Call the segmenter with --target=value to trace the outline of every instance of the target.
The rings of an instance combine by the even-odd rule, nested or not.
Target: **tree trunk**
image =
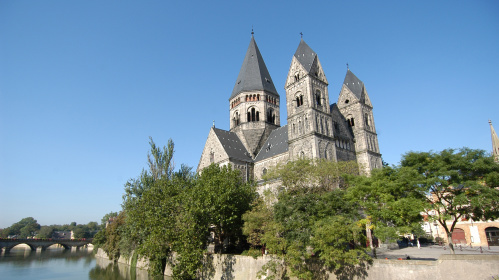
[[[454,245],[452,241],[452,232],[447,232],[448,241],[449,245],[449,247],[451,254],[455,254]]]

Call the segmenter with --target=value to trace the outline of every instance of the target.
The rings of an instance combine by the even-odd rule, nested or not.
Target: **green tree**
[[[215,235],[216,246],[216,251],[226,253],[231,249],[220,247],[224,242],[230,246],[240,244],[242,237],[242,232],[243,222],[241,216],[250,209],[251,204],[256,197],[256,192],[254,186],[249,183],[244,183],[239,170],[234,170],[229,166],[220,166],[213,164],[204,169],[196,181],[196,184],[190,195],[197,202],[192,207],[197,211],[207,216],[207,222],[206,226],[211,228]]]
[[[458,221],[462,218],[470,218],[476,220],[491,220],[499,217],[499,164],[494,162],[494,158],[482,150],[463,148],[458,150],[452,149],[447,149],[440,152],[410,152],[404,155],[401,162],[401,168],[416,174],[411,178],[411,182],[419,193],[424,195],[425,209],[429,217],[433,217],[444,229],[448,239],[450,251],[454,254],[454,246],[452,242],[452,234]],[[437,216],[431,215],[433,211],[437,212]]]
[[[421,228],[422,216],[419,214],[425,209],[421,199],[425,197],[416,191],[417,186],[413,183],[412,179],[415,173],[408,170],[395,167],[384,166],[383,168],[373,170],[370,177],[362,176],[349,176],[347,179],[348,185],[346,198],[353,203],[357,204],[360,210],[364,213],[368,229],[373,230],[376,237],[385,242],[390,239],[397,239],[400,234],[407,233],[416,232]],[[376,255],[376,249],[374,246],[373,251],[375,257]]]
[[[271,196],[260,198],[252,210],[244,215],[245,224],[244,231],[248,236],[248,241],[254,246],[265,246],[269,252],[284,259],[284,263],[289,269],[289,274],[300,279],[319,279],[325,277],[326,273],[325,269],[334,272],[341,277],[350,269],[355,269],[370,259],[362,245],[366,243],[362,231],[365,227],[355,203],[350,202],[345,196],[345,179],[347,174],[358,174],[358,166],[351,162],[334,162],[322,160],[301,159],[282,165],[270,170],[266,176],[266,180],[281,180],[283,188],[279,191],[276,202]],[[331,225],[339,230],[332,230]]]
[[[17,235],[19,239],[20,238],[25,238],[35,236],[36,232],[40,229],[40,226],[37,222],[33,217],[26,217],[28,218],[24,218],[18,222],[13,224],[8,228],[4,229],[6,233],[6,235]]]
[[[120,212],[116,219],[111,223],[108,226],[105,230],[106,241],[102,247],[105,252],[106,252],[111,260],[116,260],[119,258],[120,254],[119,244],[121,239],[122,233],[121,227],[122,228],[125,221],[125,216],[124,212]]]
[[[118,213],[116,212],[112,212],[105,214],[101,220],[101,227],[105,228],[106,224],[109,220],[111,218],[117,217],[118,215]]]
[[[41,226],[41,227],[36,236],[38,238],[52,238],[53,232],[55,231],[55,227],[53,226]]]

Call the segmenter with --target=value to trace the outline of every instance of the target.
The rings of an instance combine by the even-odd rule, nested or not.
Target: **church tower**
[[[378,141],[373,116],[373,107],[363,82],[359,79],[348,69],[340,93],[337,104],[339,110],[346,119],[348,125],[351,129],[353,133],[355,141],[355,150],[358,164],[359,164],[362,172],[369,175],[371,170],[382,167],[382,160],[378,145]]]
[[[290,158],[295,159],[302,157],[309,158],[325,158],[331,160],[336,160],[336,154],[329,103],[328,82],[324,73],[320,62],[316,53],[301,39],[300,43],[292,59],[285,86],[287,103],[288,123],[288,135]]]
[[[499,139],[492,125],[492,121],[490,120],[489,119],[490,131],[491,129],[492,147],[492,154],[496,162],[499,162]]]
[[[230,109],[230,131],[236,133],[252,158],[256,156],[272,131],[280,126],[280,118],[279,107],[280,99],[255,40],[252,31],[252,36],[241,68],[231,95],[229,99]]]

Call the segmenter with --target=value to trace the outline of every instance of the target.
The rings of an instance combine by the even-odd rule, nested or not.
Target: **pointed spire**
[[[316,59],[317,55],[305,42],[301,37],[300,43],[294,55],[298,60],[308,73],[310,73],[313,64],[315,59]]]
[[[492,125],[492,123],[490,119],[489,122],[491,131],[492,145],[493,150],[492,153],[494,157],[496,162],[499,162],[499,139]]]
[[[258,48],[253,35],[253,30],[252,32],[252,37],[241,68],[231,95],[230,99],[242,92],[248,91],[263,90],[279,96],[276,90],[261,54]]]
[[[361,100],[363,91],[364,89],[364,83],[351,72],[348,67],[348,62],[347,65],[347,71],[343,84],[349,88],[356,96],[359,100]]]

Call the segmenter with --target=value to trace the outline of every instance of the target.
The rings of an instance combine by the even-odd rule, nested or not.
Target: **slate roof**
[[[348,69],[343,83],[345,85],[354,93],[359,100],[362,100],[362,95],[364,88],[364,83],[359,79]]]
[[[253,36],[252,37],[250,43],[241,68],[231,95],[229,99],[231,99],[241,92],[250,91],[263,90],[273,94],[279,96],[268,71],[262,56],[258,48]]]
[[[310,73],[312,65],[313,65],[315,58],[316,60],[317,55],[305,42],[302,38],[300,42],[300,43],[294,55],[305,69],[308,73]]]
[[[231,132],[216,128],[213,128],[215,134],[219,140],[227,154],[228,154],[229,158],[241,160],[242,161],[251,162],[253,161],[251,157],[244,146],[239,138],[236,133]]]
[[[287,152],[288,152],[288,129],[286,125],[272,131],[268,138],[262,147],[255,159],[255,163],[256,162]]]

